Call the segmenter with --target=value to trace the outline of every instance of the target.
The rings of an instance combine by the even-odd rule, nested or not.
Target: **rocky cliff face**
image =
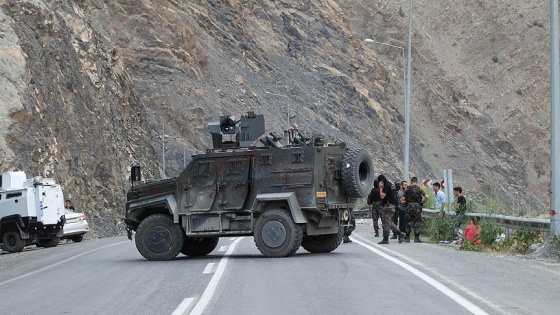
[[[122,215],[130,165],[142,165],[145,178],[162,178],[162,138],[165,133],[166,175],[174,176],[182,169],[184,152],[187,156],[210,145],[206,124],[224,114],[240,115],[251,109],[265,114],[268,131],[285,129],[288,123],[311,134],[323,134],[330,142],[343,141],[368,148],[375,157],[375,169],[398,181],[402,175],[403,108],[401,54],[400,50],[370,46],[362,40],[368,37],[406,47],[406,16],[399,13],[399,4],[391,1],[233,1],[130,1],[56,1],[0,1],[0,118],[4,127],[0,130],[1,170],[22,169],[30,175],[53,177],[64,186],[66,195],[88,214],[96,235],[117,233],[118,221]],[[411,173],[421,178],[439,178],[444,168],[453,168],[455,180],[475,197],[491,192],[516,209],[546,212],[549,150],[547,116],[546,28],[526,26],[535,19],[545,19],[546,13],[531,8],[518,29],[512,29],[505,18],[494,19],[505,6],[490,10],[481,3],[471,6],[457,2],[453,9],[425,4],[415,12],[411,146]],[[542,56],[530,43],[543,47]],[[528,103],[534,115],[527,115]]]

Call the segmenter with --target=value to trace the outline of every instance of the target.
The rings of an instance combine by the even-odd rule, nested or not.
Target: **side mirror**
[[[131,171],[130,178],[131,182],[138,181],[142,180],[141,179],[141,167],[139,166],[132,166]]]

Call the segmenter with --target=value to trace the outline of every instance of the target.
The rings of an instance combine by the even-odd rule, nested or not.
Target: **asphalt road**
[[[123,237],[108,238],[60,245],[54,248],[41,249],[29,247],[22,253],[0,255],[0,314],[278,314],[486,314],[558,314],[560,303],[557,297],[560,289],[560,264],[480,253],[459,251],[448,246],[392,242],[388,245],[378,245],[367,224],[361,224],[352,236],[353,243],[343,244],[331,254],[310,254],[301,249],[292,257],[276,259],[264,258],[257,250],[251,238],[222,238],[216,250],[206,257],[190,258],[180,255],[175,260],[164,262],[146,261],[136,250],[134,243]]]

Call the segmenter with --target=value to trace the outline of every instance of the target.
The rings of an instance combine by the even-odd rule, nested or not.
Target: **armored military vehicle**
[[[335,250],[342,242],[342,230],[357,199],[367,196],[373,184],[372,158],[365,149],[348,149],[345,143],[325,144],[319,136],[313,140],[294,129],[286,130],[283,136],[273,131],[256,142],[265,132],[264,116],[249,112],[238,120],[233,116],[222,116],[218,122],[208,124],[208,131],[212,134],[213,148],[194,155],[182,173],[176,178],[133,184],[141,180],[140,168],[133,165],[131,173],[132,187],[127,194],[125,219],[129,240],[134,232],[136,246],[141,255],[150,260],[171,260],[180,253],[189,256],[200,256],[209,254],[217,246],[219,237],[230,236],[252,236],[259,251],[267,257],[283,257],[293,255],[300,246],[312,253],[326,253]]]

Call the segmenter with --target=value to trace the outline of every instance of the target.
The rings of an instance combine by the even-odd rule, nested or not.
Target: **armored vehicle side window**
[[[293,152],[292,155],[292,163],[303,163],[303,152]]]
[[[243,174],[243,160],[241,159],[231,159],[233,160],[229,160],[227,163],[226,175],[238,175]]]
[[[199,177],[208,176],[210,172],[211,162],[207,161],[201,161],[197,163],[194,170],[194,175],[195,177]]]
[[[263,154],[261,157],[261,165],[271,165],[272,163],[273,155],[271,154]]]

